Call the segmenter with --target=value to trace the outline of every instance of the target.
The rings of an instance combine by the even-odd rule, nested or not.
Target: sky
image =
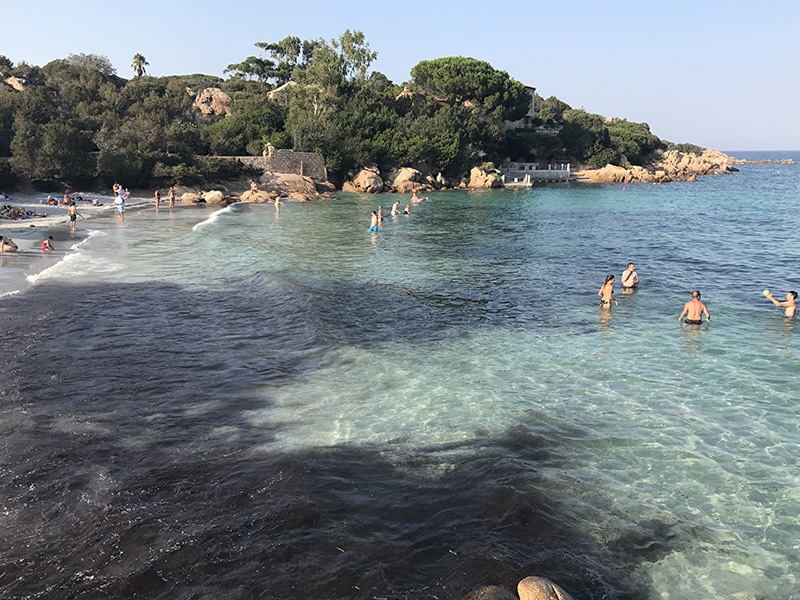
[[[546,97],[555,96],[575,108],[649,124],[652,132],[664,140],[702,145],[722,150],[800,150],[800,2],[796,0],[674,0],[668,3],[649,0],[626,1],[512,2],[406,0],[399,2],[349,0],[325,1],[228,0],[221,2],[174,0],[139,0],[133,4],[111,0],[6,0],[0,14],[0,52],[13,61],[39,65],[77,53],[106,55],[122,77],[133,77],[132,56],[139,52],[148,60],[147,74],[156,76],[201,73],[221,76],[228,65],[260,53],[254,43],[277,41],[291,35],[304,39],[335,39],[347,29],[364,32],[369,47],[379,55],[371,67],[397,84],[409,80],[411,68],[420,61],[449,56],[468,56],[488,62]]]

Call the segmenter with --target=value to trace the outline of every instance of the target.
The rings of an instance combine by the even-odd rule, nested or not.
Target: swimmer
[[[601,307],[606,308],[610,308],[612,300],[618,306],[618,301],[613,296],[613,285],[616,277],[612,274],[606,275],[605,281],[598,292],[598,295],[601,299]]]
[[[785,317],[794,317],[796,310],[796,301],[798,294],[796,291],[791,291],[787,292],[786,299],[785,301],[780,301],[774,298],[772,294],[768,290],[764,290],[765,297],[771,301],[774,305],[785,308]]]
[[[691,325],[700,325],[702,321],[702,315],[705,314],[707,322],[710,322],[710,316],[706,304],[700,300],[701,296],[700,292],[697,289],[692,292],[692,300],[685,303],[683,310],[678,318],[678,322],[682,320],[685,315],[687,317],[685,323]]]
[[[410,205],[408,204],[406,204],[405,208],[404,206],[403,214],[408,216],[409,214],[410,216]]]
[[[635,270],[635,264],[631,262],[627,264],[627,269],[622,274],[621,282],[623,291],[633,291],[638,286],[639,280],[638,275]]]
[[[396,201],[392,206],[391,211],[391,216],[395,216],[400,214],[399,205],[400,205],[400,201]]]

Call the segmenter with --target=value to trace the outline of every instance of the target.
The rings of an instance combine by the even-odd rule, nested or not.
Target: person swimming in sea
[[[794,317],[796,310],[796,301],[798,294],[796,291],[791,291],[787,292],[786,299],[785,301],[780,301],[774,298],[774,296],[768,290],[764,290],[764,296],[771,301],[774,305],[785,308],[785,317]]]
[[[710,322],[710,316],[706,304],[701,301],[701,294],[697,289],[692,292],[692,300],[685,303],[683,310],[678,318],[678,322],[682,320],[685,315],[687,317],[685,323],[689,325],[700,325],[702,322],[702,315],[705,314],[707,322]]]
[[[598,292],[598,295],[601,299],[601,307],[606,308],[610,308],[612,300],[618,306],[618,301],[613,296],[613,285],[616,277],[612,274],[606,275],[605,281]]]

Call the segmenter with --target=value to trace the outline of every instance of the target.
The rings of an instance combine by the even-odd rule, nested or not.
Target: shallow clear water
[[[129,212],[124,226],[103,217],[86,222],[67,257],[20,256],[0,270],[21,292],[0,299],[2,378],[0,545],[0,591],[9,597],[458,598],[477,586],[495,583],[513,589],[518,579],[533,574],[550,577],[579,598],[799,598],[800,510],[798,363],[795,325],[760,295],[767,286],[778,296],[800,287],[797,275],[798,165],[746,165],[737,174],[661,186],[555,186],[522,191],[438,193],[407,217],[387,218],[376,237],[367,232],[370,211],[394,197],[343,195],[330,202],[264,206]],[[642,281],[636,294],[622,294],[610,313],[598,308],[596,293],[607,272],[619,274],[633,260]],[[694,288],[700,289],[713,317],[711,325],[688,329],[675,319]]]

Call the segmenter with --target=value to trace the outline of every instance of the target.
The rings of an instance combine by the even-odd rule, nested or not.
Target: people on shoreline
[[[615,277],[613,274],[608,274],[605,279],[605,281],[598,292],[598,296],[601,298],[601,307],[606,308],[610,308],[612,302],[616,305],[618,305],[618,301],[613,297],[613,288]]]
[[[700,325],[702,322],[702,315],[706,315],[706,322],[710,322],[710,315],[705,303],[701,301],[701,292],[695,289],[692,293],[692,300],[685,303],[683,310],[678,318],[678,321],[682,321],[684,316],[686,316],[685,323],[689,325]]]
[[[161,196],[159,187],[156,187],[154,192],[155,210],[157,212],[159,212],[160,202]]]
[[[796,291],[791,291],[787,292],[786,299],[785,301],[780,301],[774,298],[774,297],[768,289],[763,291],[764,296],[776,306],[785,308],[785,317],[794,317],[796,310],[796,301],[798,294]]]
[[[17,253],[18,249],[17,245],[11,239],[6,236],[0,235],[0,253]]]
[[[54,246],[52,242],[54,238],[51,234],[42,242],[41,247],[43,252],[50,252],[54,250]]]
[[[75,230],[78,214],[75,202],[71,202],[68,209],[68,215],[70,223],[71,231],[74,232]]]
[[[171,186],[168,191],[169,210],[170,209],[171,211],[174,207],[175,203],[175,195],[174,188]]]
[[[628,262],[626,270],[622,273],[621,284],[623,293],[632,293],[637,287],[639,282],[639,278],[636,272],[634,262]]]

